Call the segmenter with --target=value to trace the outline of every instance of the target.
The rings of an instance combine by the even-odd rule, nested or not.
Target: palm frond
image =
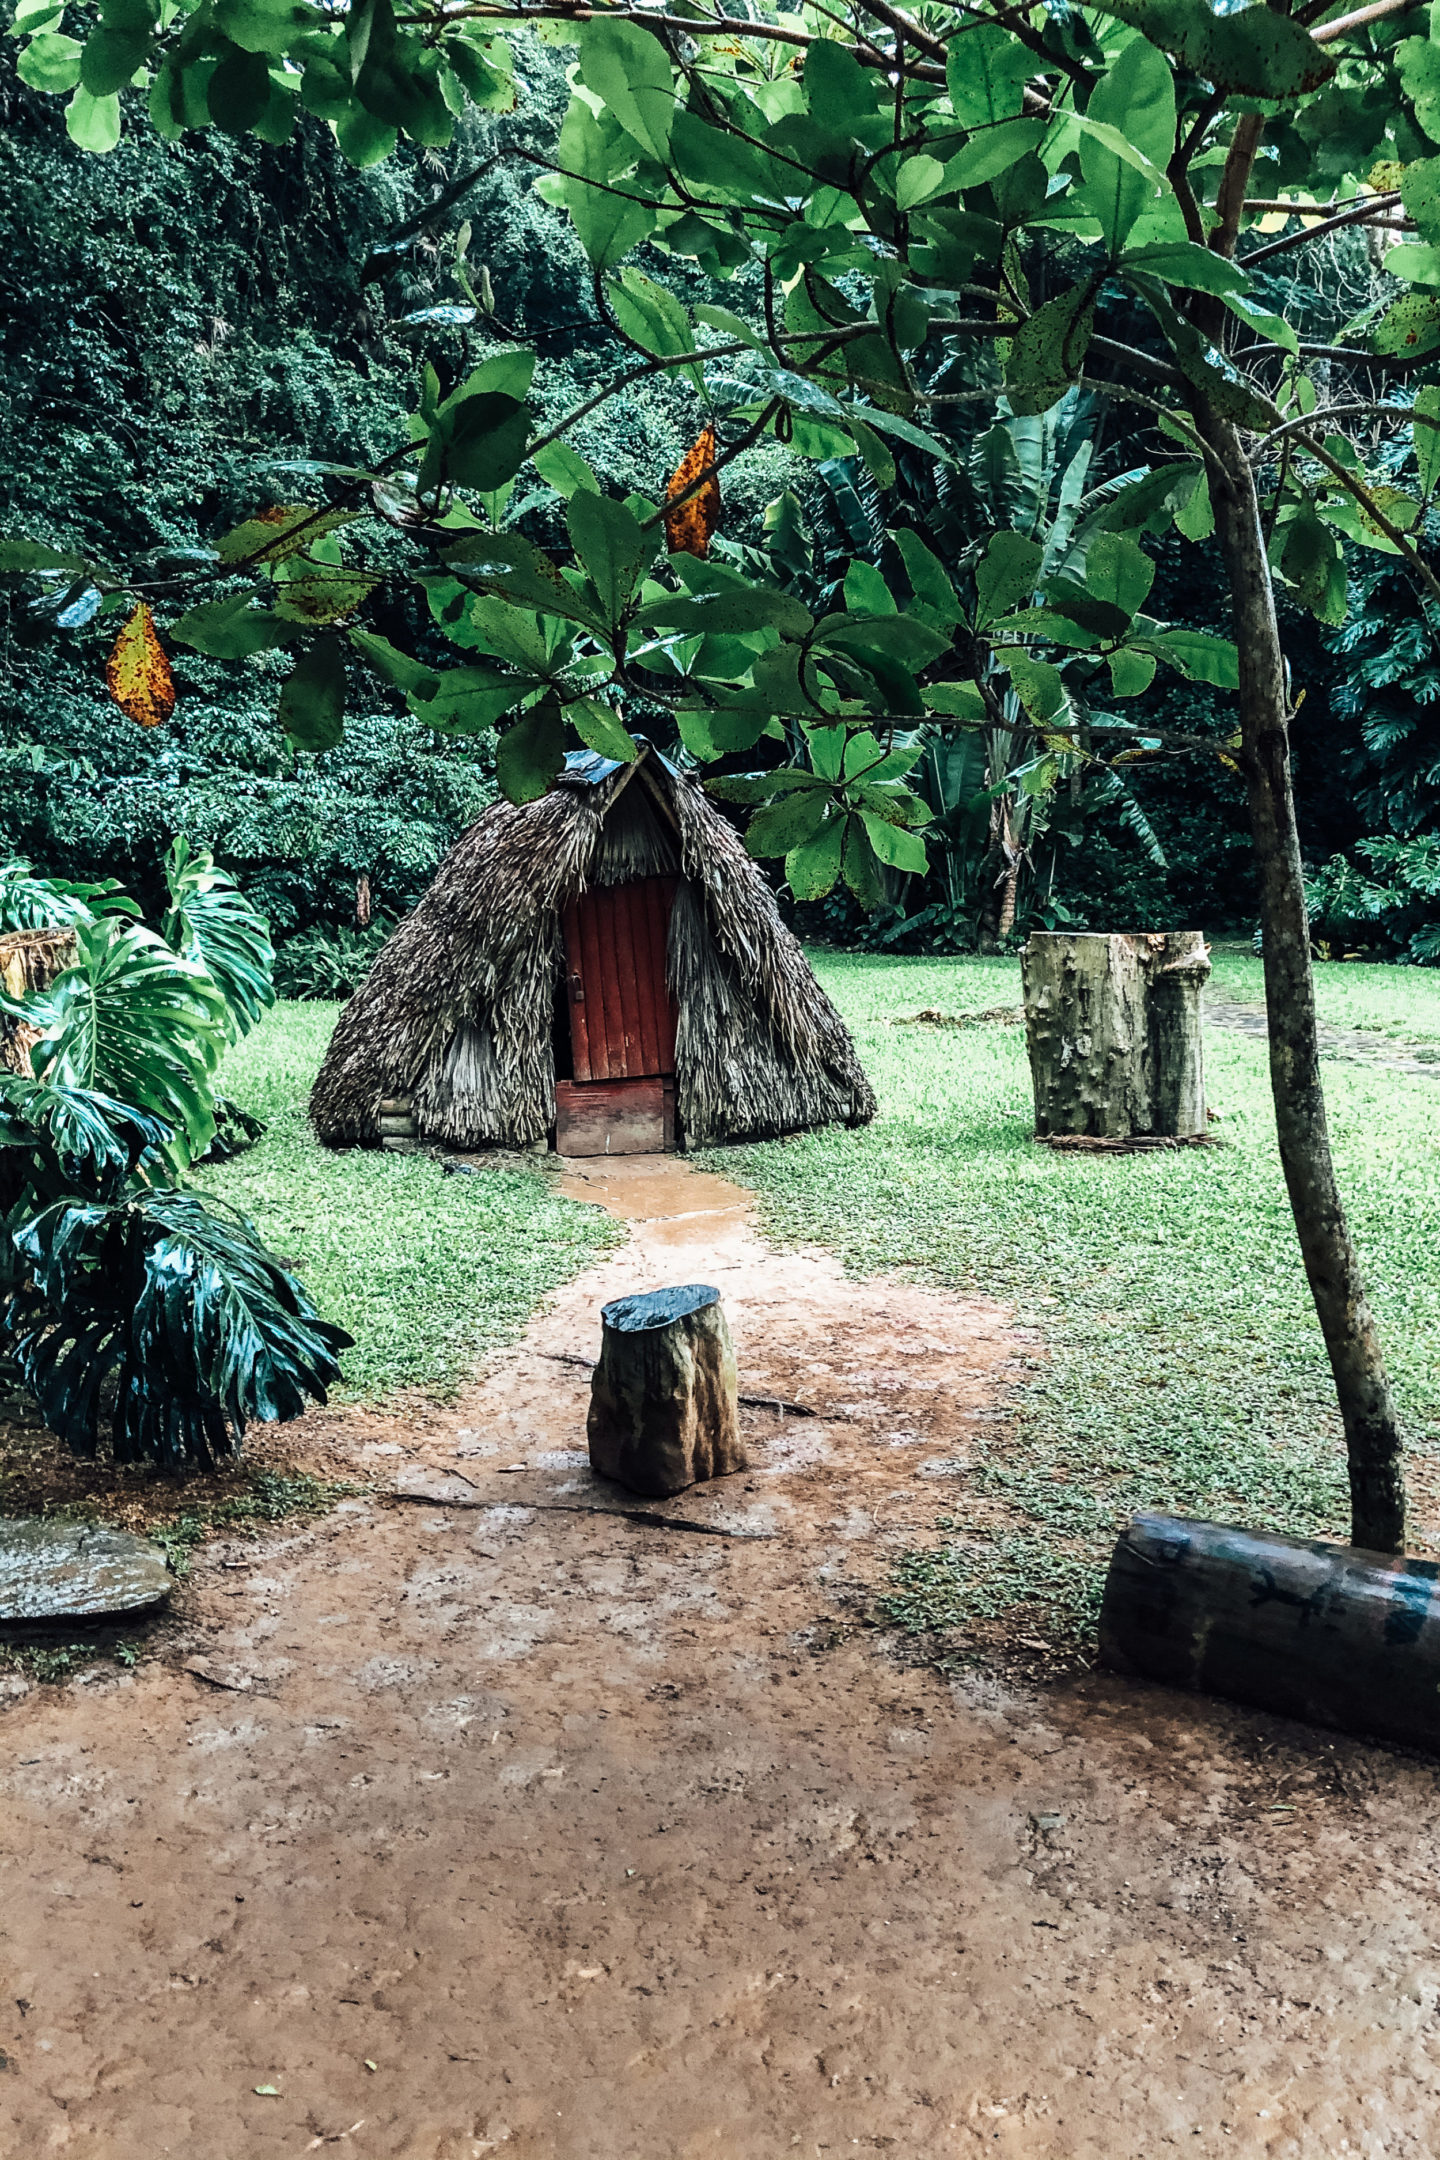
[[[169,947],[207,971],[226,1001],[235,1037],[245,1034],[276,999],[273,981],[274,953],[267,922],[226,872],[216,869],[208,852],[193,853],[182,835],[175,840],[164,862],[170,902],[161,933]]]

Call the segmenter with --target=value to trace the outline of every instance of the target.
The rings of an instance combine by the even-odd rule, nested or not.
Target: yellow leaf
[[[716,446],[715,429],[705,426],[667,483],[666,499],[677,506],[666,511],[664,522],[669,552],[686,552],[704,559],[720,519],[721,501],[719,482],[713,470]],[[676,500],[703,479],[703,483],[681,503]]]
[[[129,717],[143,727],[152,727],[170,719],[177,698],[172,672],[156,632],[150,608],[143,601],[138,604],[119,633],[106,665],[105,680],[111,697]]]

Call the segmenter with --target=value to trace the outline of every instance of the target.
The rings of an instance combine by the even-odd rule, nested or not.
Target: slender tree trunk
[[[1375,1326],[1335,1178],[1321,1080],[1308,922],[1292,788],[1288,731],[1290,712],[1282,650],[1253,474],[1237,429],[1197,399],[1197,418],[1213,455],[1209,476],[1218,540],[1228,573],[1239,662],[1239,712],[1252,833],[1258,862],[1271,1081],[1281,1159],[1309,1284],[1330,1360],[1346,1435],[1354,1544],[1385,1553],[1404,1549],[1405,1507],[1401,1435]]]

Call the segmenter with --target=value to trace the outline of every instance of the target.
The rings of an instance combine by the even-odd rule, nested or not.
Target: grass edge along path
[[[1016,1630],[1080,1648],[1089,1642],[1113,1535],[1134,1508],[1155,1507],[1342,1540],[1348,1532],[1343,1447],[1327,1362],[1304,1280],[1277,1157],[1263,1040],[1206,1031],[1207,1088],[1225,1148],[1115,1157],[1060,1156],[1035,1144],[1023,1028],[981,1025],[949,1030],[895,1023],[902,1012],[984,1010],[1019,1003],[1018,966],[1011,960],[914,961],[814,952],[816,970],[851,1025],[882,1104],[873,1126],[712,1153],[707,1162],[755,1189],[761,1230],[779,1244],[820,1243],[862,1277],[894,1268],[914,1278],[1012,1305],[1027,1366],[1013,1398],[1014,1423],[969,1442],[936,1525],[940,1541],[904,1557],[876,1615],[947,1655]],[[1432,1454],[1440,1442],[1440,1161],[1434,1135],[1435,1081],[1327,1061],[1325,1075],[1339,1169],[1409,1434],[1418,1545],[1436,1548]],[[1364,997],[1374,1025],[1407,1033],[1415,970],[1368,968]]]

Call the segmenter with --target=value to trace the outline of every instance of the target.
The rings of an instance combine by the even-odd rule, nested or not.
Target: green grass
[[[1316,961],[1315,966],[1317,1008],[1321,1022],[1332,1026],[1374,1031],[1400,1040],[1440,1040],[1440,969],[1399,967],[1375,963]],[[1217,997],[1255,1004],[1264,1004],[1262,961],[1247,950],[1227,945],[1213,950],[1211,988]]]
[[[1018,1002],[1018,968],[1012,960],[932,961],[820,953],[816,969],[852,1026],[882,1104],[872,1127],[717,1153],[709,1160],[757,1189],[764,1228],[779,1240],[830,1245],[858,1275],[893,1269],[1013,1304],[1020,1325],[1040,1330],[1035,1366],[1021,1392],[1017,1432],[973,1475],[986,1523],[908,1561],[894,1587],[888,1617],[914,1629],[992,1618],[1018,1598],[1033,1597],[1061,1632],[1083,1626],[1094,1605],[1113,1529],[1132,1507],[1157,1506],[1299,1532],[1344,1535],[1346,1502],[1340,1434],[1325,1357],[1303,1278],[1274,1145],[1263,1040],[1213,1031],[1206,1038],[1208,1093],[1227,1147],[1121,1157],[1060,1156],[1034,1143],[1023,1030],[1000,1026],[945,1030],[889,1025],[892,1014],[929,1006],[952,1011]],[[1331,1060],[1325,1068],[1336,1154],[1400,1402],[1417,1446],[1440,1438],[1440,1158],[1435,1081]],[[1371,968],[1350,1007],[1403,1034],[1436,1008],[1436,983],[1412,970]],[[1322,976],[1322,995],[1335,1013],[1338,965]]]
[[[195,1182],[240,1207],[275,1251],[289,1259],[322,1313],[357,1338],[344,1360],[347,1394],[376,1401],[412,1385],[444,1395],[463,1381],[486,1351],[515,1339],[544,1297],[624,1236],[600,1210],[561,1199],[540,1167],[447,1176],[429,1155],[320,1148],[307,1122],[305,1100],[339,1010],[328,1003],[282,1003],[230,1054],[221,1073],[221,1089],[269,1125],[263,1141],[239,1158],[195,1173]]]

